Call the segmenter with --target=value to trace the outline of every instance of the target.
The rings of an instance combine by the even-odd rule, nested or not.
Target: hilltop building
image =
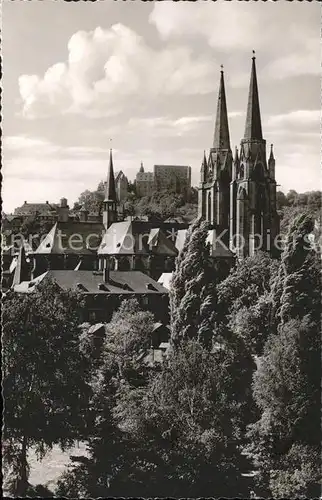
[[[155,189],[158,191],[166,190],[175,192],[183,195],[186,200],[188,200],[189,194],[191,187],[191,166],[173,165],[154,165],[154,175]]]
[[[234,158],[231,151],[224,80],[224,73],[221,71],[215,128],[213,143],[208,154],[204,153],[200,176],[198,211],[209,223],[211,228],[215,229],[217,234],[222,234],[221,240],[239,259],[253,254],[258,250],[268,251],[274,254],[274,238],[279,234],[279,218],[277,213],[276,204],[275,160],[272,145],[268,161],[266,155],[266,142],[263,138],[262,131],[255,59],[254,55],[252,63],[247,112],[244,136],[241,142],[239,153],[236,147]]]
[[[175,192],[183,195],[187,202],[189,199],[191,184],[191,166],[171,165],[154,165],[154,172],[145,172],[143,165],[143,163],[141,163],[140,169],[136,176],[135,182],[137,195],[141,197],[146,196],[150,196],[153,192],[166,190],[170,192]]]
[[[136,175],[135,184],[136,194],[140,197],[149,196],[153,193],[155,189],[154,180],[154,176],[153,172],[145,172],[142,161],[139,172]]]

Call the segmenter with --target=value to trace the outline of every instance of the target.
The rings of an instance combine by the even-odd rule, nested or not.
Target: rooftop
[[[168,292],[165,288],[150,277],[139,271],[110,271],[108,281],[104,283],[103,273],[88,271],[61,271],[51,270],[29,282],[25,281],[14,287],[14,291],[22,293],[29,293],[35,290],[35,287],[46,279],[50,279],[56,282],[62,289],[66,290],[70,289],[77,290],[86,294],[94,294],[96,295],[103,294],[107,295],[112,294],[124,295],[143,294],[167,294]]]

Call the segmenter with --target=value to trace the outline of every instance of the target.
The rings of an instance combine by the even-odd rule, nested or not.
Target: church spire
[[[107,180],[105,196],[105,200],[103,201],[111,201],[116,202],[116,195],[115,182],[113,165],[112,150],[113,149],[110,149],[110,153],[109,166]]]
[[[228,121],[225,90],[223,66],[221,66],[221,72],[219,89],[216,119],[213,146],[213,148],[218,149],[230,149],[230,143]]]
[[[252,64],[250,83],[248,100],[247,115],[246,119],[244,139],[253,139],[262,140],[262,132],[260,111],[257,80],[256,72],[255,57],[255,51],[253,51]]]

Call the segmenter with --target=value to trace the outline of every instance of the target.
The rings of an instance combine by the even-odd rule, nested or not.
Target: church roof
[[[104,228],[103,224],[99,222],[85,222],[70,220],[67,222],[62,222],[60,221],[55,224],[35,251],[34,254],[82,254],[80,255],[93,254],[99,246],[102,236]]]
[[[171,272],[169,273],[162,273],[162,274],[158,280],[158,284],[159,283],[164,286],[167,290],[170,290],[171,285],[171,281],[173,273]]]
[[[225,89],[224,80],[224,75],[222,70],[221,72],[219,90],[217,108],[214,136],[213,144],[213,148],[224,149],[230,149],[230,142],[228,120]]]
[[[255,55],[252,59],[252,65],[250,82],[249,91],[247,111],[246,121],[245,128],[244,139],[255,139],[262,140],[262,132],[258,90],[256,70]]]
[[[166,237],[165,233],[159,228],[154,228],[143,221],[137,221],[125,220],[127,221],[113,223],[107,230],[103,237],[101,244],[98,250],[98,254],[104,255],[129,254],[146,254],[150,252],[174,257],[177,253],[174,243]]]
[[[222,257],[233,258],[234,254],[223,244],[219,244],[221,243],[216,241],[216,230],[214,229],[208,231],[208,236],[206,242],[211,244],[211,250],[210,254],[212,258]],[[187,230],[179,230],[177,236],[176,247],[180,252],[184,245],[185,240],[187,232]]]

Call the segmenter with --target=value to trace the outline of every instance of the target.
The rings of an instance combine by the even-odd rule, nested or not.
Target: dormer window
[[[108,287],[107,287],[105,283],[101,283],[98,285],[98,289],[102,291],[108,292],[110,291]]]
[[[147,282],[146,287],[149,291],[150,290],[155,291],[159,291],[152,285],[154,284],[148,283]]]
[[[82,291],[88,292],[87,288],[81,283],[77,283],[76,285],[77,289],[81,290]]]

